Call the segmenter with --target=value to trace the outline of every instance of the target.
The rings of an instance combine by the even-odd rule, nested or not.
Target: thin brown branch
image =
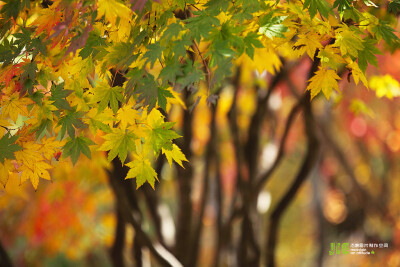
[[[195,40],[193,40],[194,47],[195,47],[202,61],[202,63],[207,73],[208,85],[208,90],[210,90],[211,84],[211,72],[209,68],[207,63],[204,58]]]
[[[148,187],[146,187],[142,189],[146,202],[146,205],[148,209],[149,213],[154,224],[155,230],[160,243],[166,246],[165,240],[161,230],[162,224],[162,219],[160,215],[158,210],[159,204],[159,191]],[[164,157],[160,155],[158,159],[157,160],[156,167],[155,169],[158,177],[161,177],[161,168],[164,161],[163,159]]]
[[[300,101],[293,107],[288,116],[288,118],[285,127],[284,132],[281,139],[278,152],[276,157],[272,165],[268,170],[261,174],[257,180],[255,185],[252,191],[255,192],[254,197],[257,197],[259,192],[260,192],[268,180],[279,165],[282,159],[283,159],[285,146],[289,132],[295,120],[295,118],[297,114],[300,110],[302,106],[302,101]]]

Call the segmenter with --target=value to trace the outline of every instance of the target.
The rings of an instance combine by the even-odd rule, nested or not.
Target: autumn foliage
[[[163,265],[194,266],[197,262],[206,204],[210,193],[211,176],[216,178],[218,235],[214,265],[219,266],[221,254],[232,242],[232,226],[237,218],[243,218],[236,248],[237,266],[258,266],[263,259],[270,266],[274,266],[279,222],[309,174],[321,164],[321,172],[329,175],[334,171],[321,155],[321,135],[331,146],[336,156],[343,161],[343,157],[326,126],[313,105],[326,105],[327,114],[334,105],[352,118],[349,127],[357,137],[364,137],[367,127],[359,115],[374,117],[373,113],[364,100],[371,100],[361,94],[354,94],[344,89],[355,85],[357,89],[375,97],[392,99],[400,95],[400,86],[394,75],[371,72],[369,66],[378,66],[380,55],[398,48],[400,40],[395,33],[396,16],[400,9],[400,1],[307,0],[303,1],[214,0],[202,1],[90,0],[86,1],[60,0],[50,1],[8,0],[0,3],[0,182],[4,188],[29,181],[35,190],[41,187],[41,179],[52,180],[59,168],[78,164],[94,157],[100,161],[96,166],[104,171],[100,177],[107,176],[115,197],[117,233],[128,222],[135,228],[135,241],[139,248],[148,247],[154,258]],[[177,212],[176,246],[169,250],[158,229],[157,243],[151,239],[141,227],[142,214],[138,202],[139,195],[125,179],[134,179],[137,190],[143,190],[148,205],[158,201],[157,184],[165,174],[164,161],[168,163],[170,172],[178,177],[180,208]],[[299,140],[303,142],[300,167],[288,191],[270,214],[265,246],[258,246],[254,216],[259,196],[285,156]],[[201,194],[196,205],[192,203],[193,183],[196,179],[195,164],[201,156],[204,164]],[[63,181],[66,192],[89,204],[91,200],[74,181]],[[69,208],[56,199],[50,206],[61,213],[72,214],[64,224],[78,225],[77,218]],[[301,110],[304,124],[295,124],[305,132],[302,137],[293,137],[290,132]],[[114,266],[121,264],[121,255],[117,253],[120,240],[116,235],[111,256]],[[35,241],[45,237],[44,222],[32,227]],[[160,228],[157,206],[148,208]],[[345,196],[332,189],[331,198],[339,201]],[[274,152],[260,149],[267,143],[273,144]],[[33,216],[47,217],[46,209]],[[266,117],[270,120],[270,131],[265,128]],[[363,190],[355,186],[358,193],[364,197]],[[224,166],[236,175],[227,175]],[[398,134],[391,141],[400,143]],[[94,210],[93,206],[85,205],[83,209]],[[282,98],[287,100],[280,111]],[[42,198],[37,205],[46,206]],[[225,205],[230,207],[222,216]],[[338,219],[326,215],[335,223]],[[352,169],[342,162],[348,172]],[[284,121],[284,126],[273,126]]]

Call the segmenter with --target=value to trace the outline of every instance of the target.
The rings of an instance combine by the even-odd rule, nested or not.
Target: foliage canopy
[[[376,55],[381,51],[376,47],[383,41],[393,49],[397,46],[399,40],[389,22],[377,17],[375,13],[376,4],[369,0],[358,1],[348,0],[265,1],[253,0],[167,1],[123,0],[60,0],[50,1],[9,0],[0,3],[0,87],[0,121],[2,137],[0,141],[0,182],[6,186],[9,172],[21,172],[21,181],[30,180],[34,188],[38,187],[39,179],[50,179],[49,172],[60,157],[61,150],[63,159],[70,157],[75,165],[81,154],[90,158],[92,149],[108,152],[109,162],[117,157],[131,169],[126,178],[136,178],[138,188],[147,181],[153,188],[157,177],[150,161],[164,153],[170,164],[174,161],[181,165],[187,158],[173,141],[181,136],[173,130],[174,122],[166,122],[166,115],[174,104],[187,108],[180,99],[180,93],[200,94],[211,104],[216,101],[215,93],[231,75],[235,64],[244,64],[261,72],[265,70],[273,74],[286,62],[305,56],[320,61],[319,68],[310,79],[307,87],[313,99],[322,91],[328,100],[334,89],[338,91],[339,72],[346,68],[350,71],[357,85],[360,81],[368,88],[368,82],[365,74],[368,64],[377,65]],[[389,3],[389,11],[397,14],[400,4],[396,0]]]

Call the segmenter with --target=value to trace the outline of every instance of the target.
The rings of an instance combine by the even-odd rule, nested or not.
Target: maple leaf
[[[321,59],[321,66],[324,67],[329,67],[335,70],[337,70],[339,66],[344,64],[345,63],[346,63],[344,59],[339,55],[340,51],[338,48],[332,46],[332,45],[328,45],[323,48],[320,49],[318,54],[317,57]]]
[[[156,179],[158,182],[157,174],[153,168],[152,167],[149,160],[139,156],[136,156],[134,160],[133,161],[126,164],[126,166],[130,167],[130,170],[129,170],[125,179],[133,178],[137,178],[136,179],[137,188],[141,187],[145,182],[148,182],[154,190],[154,184]]]
[[[347,66],[351,70],[354,80],[357,86],[360,79],[364,85],[368,88],[368,82],[363,72],[360,68],[358,64],[355,62],[351,61]]]
[[[36,35],[38,35],[44,30],[46,30],[47,34],[48,37],[52,31],[53,27],[54,27],[60,22],[62,14],[62,12],[58,11],[49,8],[47,9],[40,9],[39,15],[33,23],[33,24],[38,26],[37,30],[36,31]]]
[[[131,19],[131,10],[121,2],[114,0],[99,0],[98,3],[97,15],[97,19],[99,19],[103,17],[103,16],[110,22],[114,25],[115,25],[118,17],[122,20],[127,20]]]
[[[18,139],[17,135],[12,136],[8,133],[7,132],[0,140],[0,162],[3,163],[5,159],[15,159],[14,151],[15,152],[20,150],[23,148],[19,145],[14,143]]]
[[[90,150],[89,145],[94,145],[95,143],[91,140],[88,138],[83,136],[79,136],[74,139],[71,139],[64,145],[63,150],[63,157],[67,157],[70,156],[73,164],[75,165],[81,153],[83,153],[86,157],[91,158],[91,154]]]
[[[169,150],[162,148],[162,153],[165,155],[170,166],[171,168],[172,164],[172,161],[174,161],[178,163],[183,168],[182,161],[188,161],[185,156],[181,151],[179,147],[175,144],[172,145],[172,150]]]
[[[140,118],[138,114],[138,111],[134,109],[130,106],[129,105],[125,105],[119,109],[116,117],[120,124],[121,129],[127,129],[125,128],[129,125],[133,125],[135,124],[135,120]]]
[[[300,47],[299,52],[300,50],[300,54],[302,54],[306,51],[310,58],[313,59],[316,50],[322,48],[322,46],[321,41],[320,43],[321,37],[316,33],[310,33],[306,35],[304,34],[299,34],[299,38],[295,44],[294,43],[294,47]]]
[[[182,137],[172,130],[170,130],[175,123],[176,122],[164,122],[164,118],[158,110],[154,109],[148,114],[147,121],[151,129],[147,129],[148,139],[146,140],[146,144],[151,144],[154,151],[158,153],[162,147],[167,150],[172,150],[172,140]]]
[[[399,12],[400,8],[400,0],[394,0],[390,2],[388,6],[388,11],[392,13],[397,14]]]
[[[63,146],[65,143],[65,141],[60,141],[56,140],[56,137],[52,137],[46,138],[46,137],[42,139],[41,140],[41,147],[39,150],[43,157],[49,161],[54,157],[54,154],[57,154]]]
[[[17,161],[19,165],[18,169],[21,173],[21,182],[28,180],[30,180],[35,190],[37,189],[40,177],[47,180],[51,180],[50,174],[49,174],[48,170],[52,168],[50,164],[45,161],[40,151],[41,145],[32,141],[22,143],[23,149],[14,153]]]
[[[327,99],[329,100],[330,94],[331,96],[332,89],[339,91],[338,82],[336,81],[341,79],[334,70],[322,68],[320,67],[319,69],[309,81],[310,82],[306,89],[311,91],[311,99],[312,99],[322,91]]]
[[[123,88],[119,86],[112,87],[106,82],[100,82],[94,89],[94,94],[92,98],[92,103],[95,103],[99,102],[98,106],[98,110],[99,112],[103,111],[109,104],[115,114],[118,110],[118,102],[121,102],[123,99]]]
[[[305,0],[303,8],[308,8],[309,13],[311,18],[312,18],[316,15],[317,11],[324,17],[327,18],[329,14],[333,13],[332,9],[328,2],[325,0]]]
[[[9,116],[15,123],[16,119],[17,121],[18,115],[28,116],[29,114],[27,107],[28,105],[33,103],[32,99],[26,98],[24,97],[20,98],[18,93],[15,93],[11,95],[9,99],[7,99],[3,98],[1,102],[2,109],[0,115],[1,117],[5,117]]]
[[[264,35],[271,39],[274,37],[279,37],[283,38],[285,37],[283,33],[288,31],[288,27],[287,27],[282,24],[281,23],[288,17],[286,16],[275,16],[274,18],[274,12],[271,12],[266,15],[260,19],[260,25],[259,32]]]
[[[156,61],[161,60],[163,48],[161,47],[159,43],[151,43],[153,44],[149,44],[146,48],[147,48],[147,52],[145,53],[143,57],[147,59],[145,63],[150,62],[150,66],[152,69]]]
[[[8,160],[3,161],[5,162],[0,163],[0,182],[3,186],[4,187],[6,186],[9,176],[9,172],[12,170],[13,166],[13,164]]]
[[[391,27],[389,26],[387,22],[381,20],[379,24],[374,26],[372,29],[373,32],[377,38],[378,39],[384,39],[385,42],[390,45],[391,44],[396,41],[396,42],[400,41],[400,39],[394,34],[395,30]]]
[[[166,110],[167,102],[167,98],[174,98],[173,94],[167,89],[162,88],[158,88],[158,104],[165,112]]]
[[[71,90],[64,90],[64,83],[61,83],[57,85],[53,85],[51,89],[51,95],[50,100],[53,101],[52,105],[53,105],[59,109],[60,110],[67,109],[65,110],[71,109],[71,108],[68,102],[65,98],[70,95],[73,91]]]
[[[115,120],[113,112],[110,108],[107,108],[99,113],[97,109],[92,109],[87,113],[88,117],[88,118],[84,119],[84,122],[89,125],[89,128],[93,134],[96,134],[97,129],[99,129],[104,132],[107,133],[111,132],[111,128]]]
[[[61,128],[60,133],[61,137],[59,138],[63,139],[66,132],[67,132],[69,136],[73,139],[75,138],[75,128],[83,128],[88,127],[79,119],[83,116],[83,112],[76,112],[75,110],[69,111],[71,110],[67,110],[65,116],[61,117],[57,125],[62,127]]]
[[[99,149],[101,151],[109,151],[108,156],[108,161],[112,161],[118,154],[119,159],[123,165],[129,151],[136,151],[135,140],[139,138],[134,134],[134,132],[126,129],[114,128],[112,133],[107,134],[102,138],[106,140]]]
[[[363,45],[364,49],[358,51],[358,64],[361,70],[365,73],[366,69],[367,69],[368,63],[372,65],[377,66],[377,59],[375,55],[378,54],[382,54],[382,52],[375,46],[376,42],[377,41],[370,39],[366,39],[368,40],[364,40]]]
[[[351,56],[356,57],[358,56],[358,52],[359,50],[363,50],[364,48],[361,37],[359,35],[352,31],[346,26],[341,27],[335,31],[336,35],[336,41],[335,39],[334,47],[339,47],[341,53],[343,57],[347,54]]]

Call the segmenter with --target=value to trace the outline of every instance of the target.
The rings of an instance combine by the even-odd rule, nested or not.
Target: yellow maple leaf
[[[46,159],[50,161],[54,156],[54,154],[61,150],[61,149],[65,143],[65,140],[61,141],[54,140],[56,139],[56,137],[52,137],[48,138],[44,137],[41,141],[42,144],[40,149],[39,150],[39,151],[43,156]]]
[[[111,24],[115,25],[117,17],[118,17],[122,20],[128,20],[128,22],[131,18],[131,10],[121,2],[114,0],[99,0],[98,2],[98,6],[97,13],[98,11],[97,19],[99,19],[104,16]]]
[[[126,166],[130,167],[130,170],[129,170],[125,179],[134,178],[136,178],[137,189],[138,188],[144,184],[146,182],[148,182],[154,190],[154,184],[156,179],[158,182],[157,174],[154,169],[153,169],[149,160],[148,159],[141,156],[135,156],[134,160],[126,164]]]
[[[328,45],[319,50],[318,56],[321,60],[321,66],[324,67],[328,67],[337,70],[340,65],[346,63],[344,59],[340,55],[340,51],[338,48],[331,46],[333,45]]]
[[[0,182],[3,186],[4,187],[6,186],[9,176],[9,172],[12,170],[13,166],[11,162],[11,161],[6,159],[5,161],[4,159],[4,163],[1,163],[0,161]]]
[[[47,180],[51,180],[48,170],[52,168],[50,164],[44,161],[44,159],[42,155],[41,150],[42,145],[36,143],[32,141],[22,143],[23,149],[15,152],[15,157],[19,165],[18,169],[21,173],[21,183],[29,179],[36,191],[39,181],[39,177]]]
[[[243,64],[244,68],[248,68],[252,70],[258,70],[259,73],[261,73],[265,70],[272,74],[275,74],[275,72],[280,70],[282,63],[280,59],[278,54],[272,49],[268,48],[255,49],[253,60],[248,57],[247,54],[243,54],[237,61],[238,64]]]
[[[360,79],[364,85],[368,88],[368,82],[364,74],[359,67],[359,66],[357,63],[350,60],[350,63],[346,66],[350,69],[353,76],[354,80],[356,84],[356,86],[359,82]]]
[[[363,50],[364,48],[361,37],[360,35],[350,30],[348,26],[342,25],[342,26],[338,28],[335,32],[336,42],[335,40],[334,46],[339,48],[343,57],[345,55],[347,54],[351,56],[356,57],[358,56],[358,50]]]
[[[322,46],[321,41],[320,43],[321,38],[317,33],[311,32],[313,33],[305,34],[300,34],[298,39],[294,46],[296,49],[297,47],[300,54],[301,55],[305,53],[303,52],[307,52],[307,53],[312,60],[314,57],[315,51],[320,48],[322,48]]]
[[[163,148],[162,149],[162,153],[165,155],[170,166],[171,168],[172,164],[172,161],[174,161],[178,163],[183,168],[182,161],[188,161],[185,156],[177,145],[173,144],[173,149],[171,150],[167,150]]]
[[[0,116],[1,118],[5,118],[10,117],[15,123],[16,119],[17,121],[18,115],[28,116],[29,114],[28,110],[27,109],[27,105],[31,104],[34,102],[30,99],[24,97],[20,98],[18,93],[13,93],[9,98],[4,96],[0,104],[2,108],[1,111]]]
[[[339,91],[338,82],[336,81],[341,79],[334,70],[322,68],[320,66],[320,68],[315,74],[309,81],[310,82],[306,89],[311,91],[311,99],[312,99],[322,91],[327,99],[329,100],[329,98],[332,92],[332,89]]]
[[[123,107],[118,110],[116,117],[119,122],[120,122],[120,127],[123,129],[127,129],[125,128],[129,125],[134,125],[136,121],[136,119],[140,119],[139,114],[138,116],[138,111],[134,109],[130,106],[128,105],[124,105]]]

